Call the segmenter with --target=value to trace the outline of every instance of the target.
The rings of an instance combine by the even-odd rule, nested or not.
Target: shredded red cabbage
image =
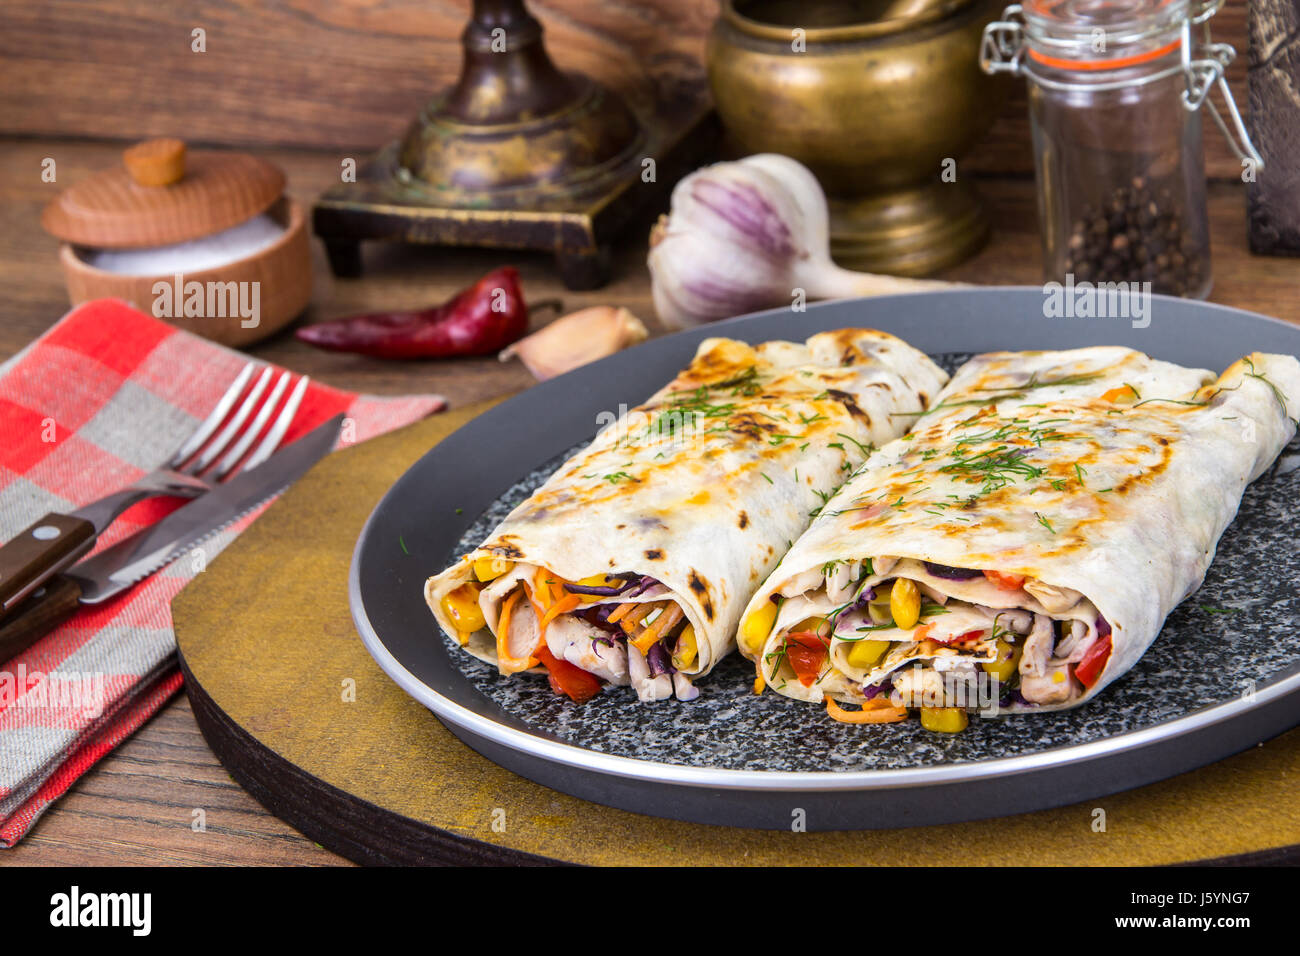
[[[660,584],[658,580],[648,575],[642,575],[637,585],[636,589],[630,592],[627,597],[636,597],[653,587]]]
[[[924,565],[929,573],[936,577],[949,580],[968,580],[980,577],[983,571],[957,568],[925,561]]]
[[[615,596],[623,593],[636,585],[637,581],[627,581],[620,587],[592,585],[585,585],[566,583],[564,586],[565,590],[571,593],[598,596]]]
[[[665,674],[672,674],[677,673],[672,665],[668,654],[661,642],[657,642],[650,647],[646,656],[650,676],[655,677]]]
[[[1099,614],[1096,620],[1096,628],[1099,638],[1102,639],[1112,634],[1112,628],[1106,619]]]
[[[864,687],[864,698],[869,701],[882,693],[891,693],[893,689],[892,678],[887,677],[877,684]]]

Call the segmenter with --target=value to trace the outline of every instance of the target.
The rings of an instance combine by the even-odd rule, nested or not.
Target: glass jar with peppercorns
[[[1243,126],[1222,72],[1236,53],[1229,45],[1210,42],[1208,22],[1223,0],[1026,0],[1024,5],[1009,6],[985,31],[980,65],[988,72],[1013,72],[1027,77],[1047,279],[1071,283],[1123,282],[1158,293],[1204,298],[1212,282],[1200,109],[1205,104],[1240,158],[1261,168],[1262,163]],[[1228,114],[1244,146],[1240,148],[1208,95],[1214,85],[1221,87]],[[1202,35],[1194,41],[1192,27],[1200,26]]]

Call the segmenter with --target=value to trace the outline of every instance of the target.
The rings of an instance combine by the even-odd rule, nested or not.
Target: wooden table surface
[[[70,789],[15,850],[0,851],[0,865],[259,864],[347,864],[273,817],[232,781],[202,739],[185,698],[180,696]],[[490,269],[507,261],[518,264],[528,298],[562,297],[567,311],[594,304],[625,305],[657,332],[644,263],[648,221],[630,231],[616,252],[615,278],[605,289],[577,294],[561,288],[548,257],[472,250],[367,246],[365,278],[345,281],[329,277],[320,245],[313,242],[316,274],[313,304],[303,321],[314,322],[367,309],[416,306],[440,301]],[[114,143],[0,139],[0,360],[8,358],[48,328],[68,307],[53,240],[39,229],[40,209],[62,188],[116,161],[122,147]],[[527,387],[532,379],[517,363],[502,365],[493,358],[421,363],[390,363],[312,350],[283,333],[251,350],[254,356],[305,373],[336,387],[380,394],[438,392],[456,406]],[[1210,209],[1215,281],[1211,300],[1300,322],[1300,261],[1252,256],[1245,245],[1244,187],[1232,182],[1211,184]],[[996,233],[981,254],[944,274],[946,278],[989,284],[1038,284],[1041,280],[1033,181],[1022,177],[979,180]],[[288,171],[291,194],[306,201],[337,180],[340,162],[333,154],[267,150],[258,152]],[[190,824],[195,807],[206,810],[207,832],[193,833]],[[42,182],[42,160],[55,158],[58,183]]]

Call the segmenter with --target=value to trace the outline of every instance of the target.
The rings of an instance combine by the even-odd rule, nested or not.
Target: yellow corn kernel
[[[831,628],[826,618],[822,617],[809,617],[800,622],[794,627],[790,629],[791,633],[800,632],[807,632],[824,636],[830,636],[831,632]]]
[[[892,588],[893,582],[882,582],[873,586],[874,595],[868,602],[874,605],[889,604],[892,596]]]
[[[886,652],[890,642],[878,640],[864,640],[853,643],[848,653],[848,663],[853,667],[867,670],[874,666]]]
[[[580,579],[574,583],[584,586],[593,587],[602,587],[615,586],[618,582],[614,581],[604,574],[598,574],[586,577]]]
[[[444,612],[458,631],[471,633],[485,627],[486,623],[478,602],[482,588],[471,582],[463,585],[444,596],[441,603]]]
[[[474,560],[473,565],[474,573],[479,582],[488,582],[494,580],[509,571],[513,563],[503,558],[495,556],[485,556]]]
[[[699,651],[693,626],[688,623],[678,635],[672,660],[673,666],[678,669],[685,669],[695,662]]]
[[[994,677],[1000,682],[1004,682],[1010,679],[1017,671],[1024,648],[1020,644],[1013,645],[1000,638],[996,640],[997,660],[981,663],[983,670]]]
[[[747,649],[756,654],[770,633],[777,617],[778,607],[774,602],[766,601],[746,618],[741,627],[741,639]]]
[[[921,722],[923,727],[929,731],[943,733],[959,733],[968,727],[968,718],[965,709],[957,707],[937,708],[923,708],[921,710]]]
[[[891,592],[890,603],[890,608],[896,626],[903,629],[911,629],[918,623],[920,614],[920,593],[914,582],[908,579],[895,579]]]

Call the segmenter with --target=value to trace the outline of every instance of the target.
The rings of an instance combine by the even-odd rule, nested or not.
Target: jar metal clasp
[[[980,67],[986,74],[1005,73],[1018,74],[1024,49],[1022,5],[1014,4],[1004,8],[1002,19],[987,24],[984,30],[979,58]]]
[[[1182,40],[1182,56],[1187,85],[1182,95],[1182,106],[1193,113],[1204,104],[1238,160],[1249,164],[1255,170],[1264,169],[1265,163],[1255,146],[1246,128],[1225,75],[1227,66],[1236,58],[1236,49],[1229,44],[1212,42],[1210,34],[1209,20],[1223,4],[1224,0],[1211,0],[1201,13],[1184,24]],[[1200,25],[1203,32],[1200,50],[1209,55],[1193,60],[1189,54],[1193,46],[1190,35],[1191,24]],[[1232,123],[1232,130],[1209,95],[1217,85]]]

